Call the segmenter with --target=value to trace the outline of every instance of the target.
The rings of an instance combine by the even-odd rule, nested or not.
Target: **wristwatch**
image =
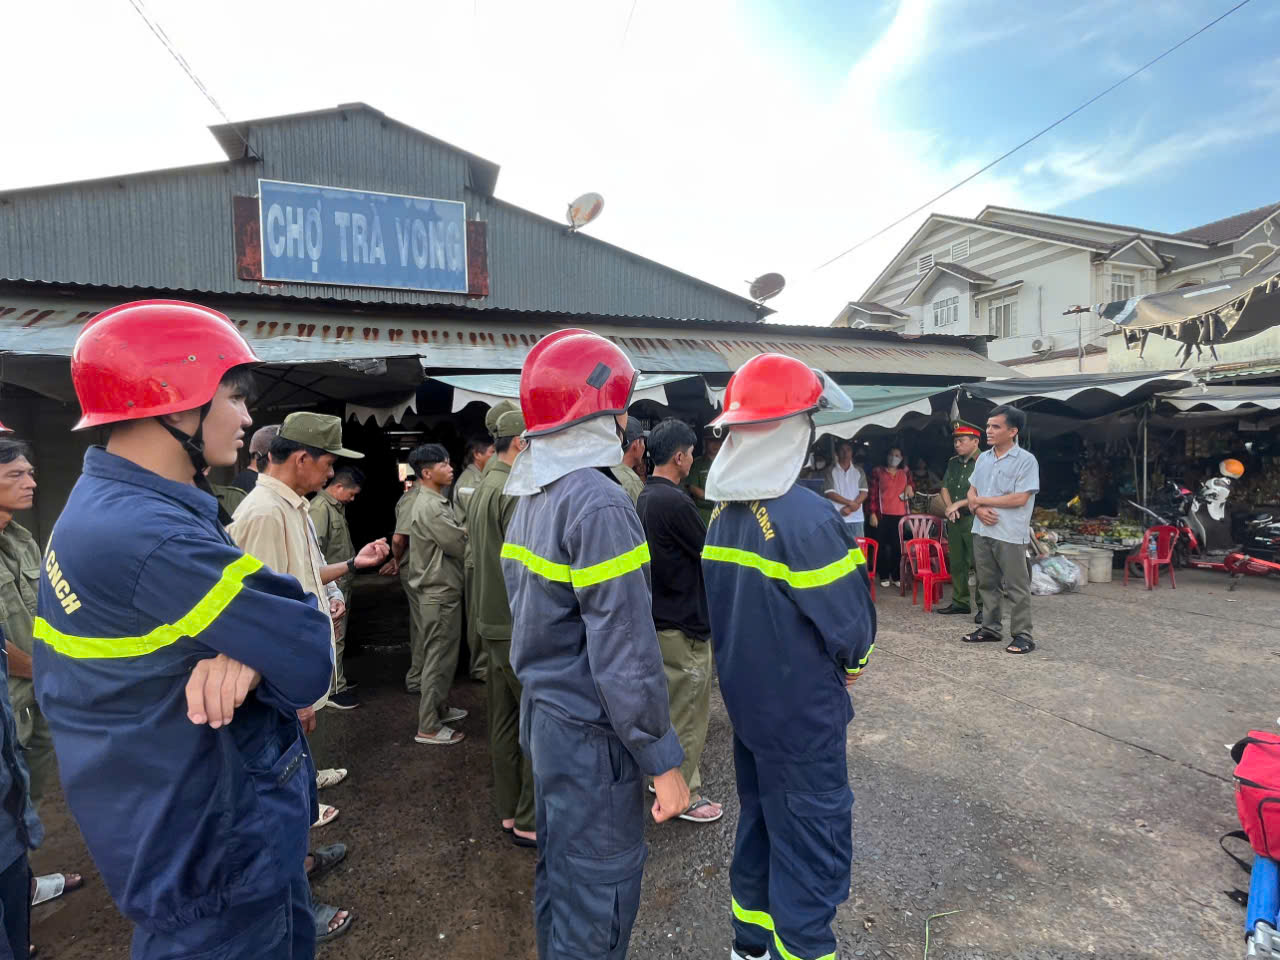
[[[354,574],[357,570],[355,557],[353,557],[347,561],[347,567],[349,573]]]

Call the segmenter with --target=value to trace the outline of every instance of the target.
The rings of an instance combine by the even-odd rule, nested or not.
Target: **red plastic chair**
[[[1128,584],[1131,566],[1141,563],[1145,583],[1148,590],[1159,584],[1159,566],[1167,566],[1172,588],[1176,590],[1176,581],[1173,562],[1173,548],[1180,534],[1179,528],[1172,526],[1164,525],[1151,527],[1145,531],[1142,541],[1136,552],[1126,557],[1124,567],[1124,586]],[[1153,537],[1155,542],[1155,554],[1151,554],[1150,547]]]
[[[878,542],[868,537],[858,537],[857,542],[866,559],[866,567],[869,578],[871,598],[874,604],[876,598],[876,586],[878,562]]]
[[[902,546],[899,575],[900,585],[900,595],[905,596],[905,588],[911,572],[909,565],[906,546],[909,541],[915,539],[935,539],[941,546],[945,525],[942,519],[928,514],[908,514],[899,519],[898,530],[899,539]]]
[[[917,587],[922,590],[924,611],[930,612],[934,604],[942,599],[942,585],[951,582],[951,576],[947,568],[945,552],[939,540],[930,538],[913,538],[905,544],[904,557],[908,559],[911,571],[913,594],[912,603],[916,603]]]

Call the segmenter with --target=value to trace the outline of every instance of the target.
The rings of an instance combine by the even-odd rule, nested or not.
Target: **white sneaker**
[[[731,951],[730,960],[770,960],[770,955],[767,950],[763,955],[756,956],[748,954],[739,954],[736,949],[731,947]]]
[[[891,580],[887,579],[881,579],[880,584],[883,587],[889,587],[891,584]]]

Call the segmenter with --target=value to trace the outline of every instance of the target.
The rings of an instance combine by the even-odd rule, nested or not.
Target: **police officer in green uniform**
[[[705,497],[705,488],[708,475],[721,446],[722,439],[705,430],[703,438],[703,454],[693,462],[690,473],[685,482],[685,486],[694,500],[704,524],[709,524],[715,503]]]
[[[501,550],[519,499],[504,492],[513,461],[524,448],[525,421],[519,409],[510,409],[501,414],[491,430],[495,440],[495,456],[490,460],[469,503],[467,521],[470,550],[475,562],[473,611],[488,655],[487,705],[491,760],[494,778],[494,803],[503,829],[517,846],[536,848],[533,775],[529,755],[522,750],[519,739],[519,723],[522,688],[510,663],[512,616],[501,563]]]
[[[952,579],[953,591],[951,604],[937,610],[939,614],[969,614],[980,608],[980,595],[975,591],[975,602],[971,607],[970,598],[969,573],[973,567],[972,512],[968,508],[966,499],[979,450],[980,428],[962,420],[953,422],[953,445],[957,455],[950,459],[943,478],[941,492],[947,517],[947,533],[949,544],[949,569]]]
[[[464,454],[464,469],[452,485],[451,496],[457,517],[465,526],[469,503],[494,452],[493,442],[489,435],[473,438],[469,441]],[[468,542],[464,564],[464,599],[466,614],[466,639],[469,656],[469,672],[472,679],[482,683],[486,681],[488,670],[487,654],[476,627],[473,597],[475,592],[474,581],[474,562],[471,543]]]

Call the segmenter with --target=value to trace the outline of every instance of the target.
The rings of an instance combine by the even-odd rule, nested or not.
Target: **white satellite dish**
[[[758,303],[762,303],[778,295],[785,288],[785,279],[780,273],[767,273],[750,282],[749,291],[750,298]]]
[[[598,217],[603,208],[604,198],[597,192],[588,192],[580,196],[568,205],[566,215],[570,232],[575,232]]]

